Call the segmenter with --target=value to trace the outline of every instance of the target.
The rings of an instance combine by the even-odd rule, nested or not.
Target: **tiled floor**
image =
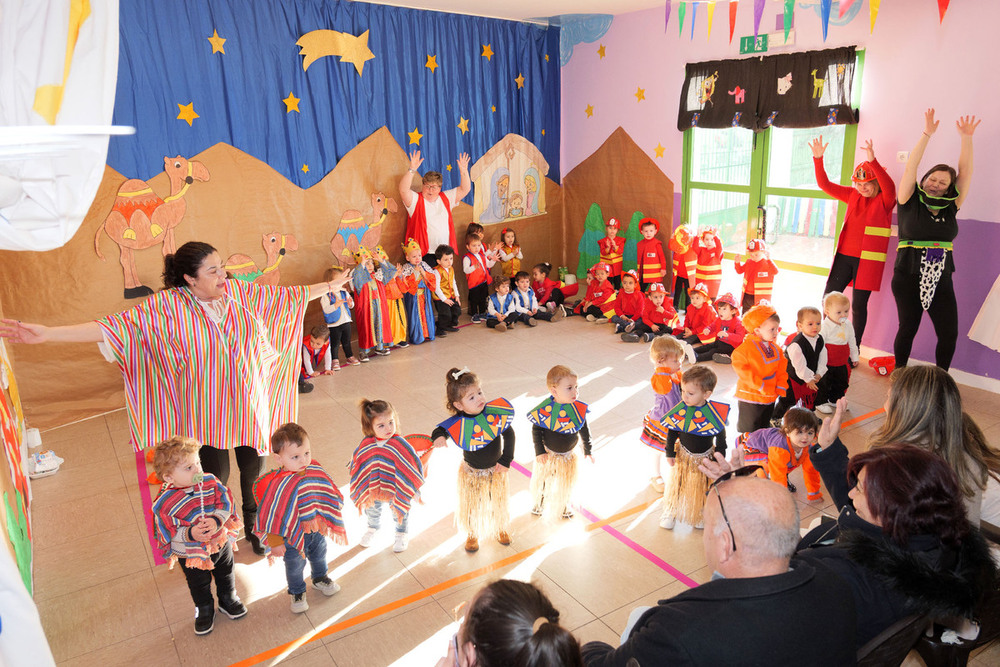
[[[411,511],[409,550],[393,555],[390,520],[369,550],[356,546],[365,525],[349,504],[345,514],[351,546],[329,548],[330,570],[343,589],[330,599],[310,589],[308,613],[292,615],[280,564],[270,568],[242,542],[237,557],[238,590],[251,613],[237,622],[218,615],[214,631],[204,638],[193,635],[193,607],[181,573],[153,565],[142,512],[142,499],[123,411],[45,432],[42,441],[67,461],[56,476],[35,481],[33,506],[36,600],[53,653],[61,665],[227,665],[300,640],[304,641],[259,659],[290,665],[344,665],[434,664],[455,628],[452,612],[482,584],[500,576],[533,580],[552,598],[565,624],[583,641],[601,639],[615,644],[631,609],[683,591],[686,585],[607,531],[595,527],[579,513],[573,520],[548,523],[531,515],[527,477],[510,471],[514,543],[507,547],[485,540],[479,553],[468,555],[452,522],[458,449],[436,450],[430,462],[423,503]],[[345,466],[361,437],[357,407],[359,397],[382,398],[395,404],[404,433],[429,432],[444,416],[444,378],[447,368],[467,366],[480,375],[486,395],[508,397],[518,410],[516,461],[530,469],[533,454],[525,413],[545,395],[544,375],[553,364],[567,364],[581,376],[581,399],[589,403],[596,463],[584,465],[578,496],[580,504],[599,518],[616,517],[608,525],[697,583],[708,579],[699,532],[681,525],[671,532],[658,528],[659,500],[648,485],[655,457],[637,441],[642,418],[652,401],[647,345],[621,343],[608,327],[574,319],[501,334],[480,326],[315,380],[316,390],[302,398],[300,421],[311,434],[314,453],[346,495],[349,476]],[[861,365],[850,388],[851,418],[880,409],[888,382]],[[1000,446],[1000,418],[995,394],[963,389],[966,405],[994,445]],[[844,441],[856,452],[881,418],[876,415],[844,429]],[[712,365],[721,378],[714,399],[730,400],[735,380],[731,367]],[[794,473],[804,525],[830,502],[806,504],[800,471]],[[995,648],[977,657],[974,664],[996,664],[1000,651]]]

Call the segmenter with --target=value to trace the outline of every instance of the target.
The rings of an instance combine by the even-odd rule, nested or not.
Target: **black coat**
[[[718,666],[723,665],[854,665],[856,652],[853,641],[855,617],[852,597],[841,581],[821,564],[794,562],[789,572],[767,577],[714,580],[659,603],[639,619],[626,642],[616,649],[602,642],[590,642],[583,647],[584,663],[589,666],[626,665],[631,657],[642,667],[688,665]]]

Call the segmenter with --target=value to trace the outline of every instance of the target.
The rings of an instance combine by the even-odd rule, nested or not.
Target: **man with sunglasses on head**
[[[834,573],[791,558],[799,539],[798,505],[784,487],[757,476],[760,466],[747,466],[724,473],[709,487],[704,513],[704,549],[707,562],[713,573],[709,582],[657,604],[641,613],[616,650],[603,642],[591,642],[582,647],[585,665],[626,665],[634,657],[640,665],[855,665],[855,614],[852,596]]]

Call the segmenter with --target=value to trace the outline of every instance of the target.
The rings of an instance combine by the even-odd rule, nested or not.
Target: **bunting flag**
[[[678,9],[679,31],[679,36],[682,36],[686,11],[687,3],[682,2]]]
[[[793,24],[794,6],[795,0],[784,0],[783,20],[784,22],[784,37],[786,42],[788,41],[788,37]]]
[[[666,32],[669,22],[670,15],[671,11],[671,0],[666,0],[665,5],[664,31]]]
[[[763,10],[767,0],[754,0],[754,37],[758,37],[760,23],[762,18]]]
[[[708,22],[707,35],[706,41],[710,40],[714,15],[716,0],[710,0],[707,4],[707,18]]]
[[[875,24],[879,10],[880,0],[869,0],[870,18],[870,33],[873,33]]]
[[[821,6],[821,14],[822,26],[823,40],[825,43],[827,37],[832,4],[832,0],[821,0],[820,4]]]
[[[950,0],[938,0],[939,17],[939,23],[942,23],[950,2]]]
[[[690,25],[690,31],[689,40],[693,40],[694,31],[695,31],[696,16],[698,4],[696,3],[692,5],[692,13]]]
[[[729,43],[731,44],[733,39],[736,21],[736,17],[738,8],[738,0],[730,0],[729,5]]]
[[[855,0],[839,0],[839,11],[838,18],[842,19],[849,8],[854,4]]]

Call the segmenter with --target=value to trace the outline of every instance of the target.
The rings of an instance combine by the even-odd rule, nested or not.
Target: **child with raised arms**
[[[311,456],[311,444],[307,433],[300,425],[291,422],[282,425],[273,433],[270,440],[272,455],[280,467],[263,475],[255,482],[253,492],[259,507],[254,531],[270,548],[269,558],[283,557],[292,613],[302,613],[309,610],[303,573],[308,560],[313,586],[329,597],[340,591],[340,586],[328,577],[326,536],[341,544],[346,544],[346,534],[342,518],[343,496],[327,474]]]
[[[424,482],[423,466],[416,452],[406,439],[398,435],[398,420],[392,405],[385,401],[361,399],[360,404],[362,433],[366,436],[355,451],[349,465],[351,477],[350,496],[357,509],[366,515],[368,528],[360,540],[360,546],[366,548],[370,546],[380,526],[383,506],[388,505],[395,521],[395,540],[393,551],[399,553],[408,548],[408,517],[412,501]]]
[[[735,272],[743,275],[743,286],[742,307],[745,313],[763,300],[770,302],[772,295],[774,278],[778,272],[778,268],[768,256],[766,242],[762,239],[752,239],[747,246],[747,258],[744,262],[743,257],[737,257],[734,263]]]
[[[233,498],[229,490],[213,474],[203,473],[198,452],[202,444],[193,439],[176,436],[155,446],[153,461],[154,472],[165,483],[152,506],[154,535],[163,556],[171,568],[179,562],[196,608],[195,633],[201,635],[211,632],[214,626],[215,606],[211,585],[214,577],[219,609],[230,618],[237,619],[247,614],[247,610],[236,594],[232,547],[242,522],[234,512]]]
[[[442,447],[449,438],[463,450],[464,461],[459,470],[458,485],[459,504],[454,517],[459,529],[467,534],[465,549],[471,553],[479,550],[479,537],[495,537],[500,544],[505,546],[511,544],[510,529],[508,475],[514,454],[515,436],[512,426],[514,411],[510,402],[502,398],[486,402],[478,377],[468,369],[453,368],[446,373],[446,408],[453,413],[452,417],[440,423],[433,431],[431,437],[435,446]]]
[[[576,445],[578,441],[582,442],[584,456],[593,463],[590,432],[586,421],[587,404],[578,400],[578,379],[576,374],[566,366],[556,365],[547,372],[546,384],[551,395],[529,412],[528,418],[532,425],[532,436],[535,452],[535,463],[531,479],[530,489],[533,500],[532,514],[539,516],[545,513],[550,519],[561,515],[564,519],[572,518],[573,514],[570,503],[578,472],[578,459],[576,455]]]
[[[681,401],[667,412],[660,421],[669,430],[665,454],[672,471],[664,492],[663,508],[659,524],[661,528],[672,529],[677,519],[698,529],[703,527],[703,510],[710,479],[699,470],[699,463],[714,456],[715,452],[726,455],[726,426],[729,410],[728,404],[709,400],[717,384],[717,376],[708,366],[696,365],[684,372],[681,384]]]
[[[693,243],[692,248],[696,255],[696,262],[695,281],[706,285],[708,298],[714,300],[717,296],[721,285],[723,250],[721,241],[718,237],[718,229],[714,226],[710,225],[703,228]]]

